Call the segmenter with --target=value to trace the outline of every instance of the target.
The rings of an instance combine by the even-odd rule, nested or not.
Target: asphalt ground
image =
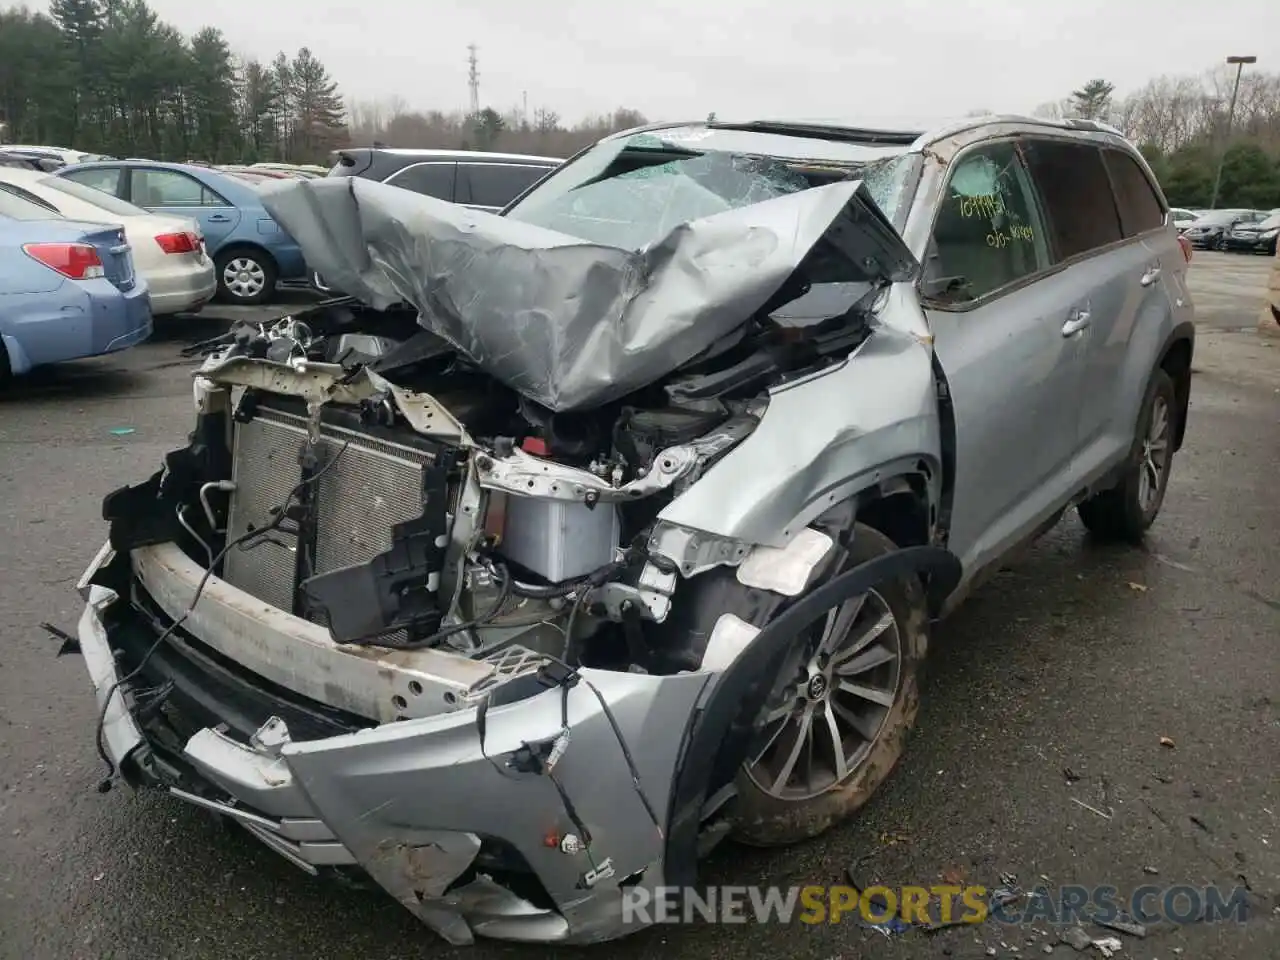
[[[1191,274],[1200,327],[1189,430],[1159,519],[1144,550],[1097,546],[1071,515],[936,630],[918,723],[904,762],[855,821],[799,848],[767,852],[725,847],[704,868],[708,884],[846,884],[850,867],[861,885],[960,882],[996,887],[1007,872],[1022,885],[1247,887],[1248,922],[1160,926],[1139,939],[1122,933],[1120,957],[1254,960],[1280,956],[1280,548],[1280,499],[1280,342],[1253,332],[1269,261],[1260,257],[1197,253]],[[177,355],[181,346],[219,332],[232,316],[269,318],[289,309],[280,305],[250,311],[212,306],[200,317],[162,321],[153,340],[127,353],[41,370],[0,397],[0,536],[6,574],[0,586],[0,958],[401,960],[409,957],[536,958],[572,952],[485,943],[458,951],[445,945],[389,898],[309,878],[243,833],[162,795],[95,791],[103,770],[92,745],[95,705],[80,657],[55,657],[59,645],[37,626],[44,620],[73,632],[80,605],[73,583],[106,535],[99,511],[102,494],[152,473],[162,454],[183,443],[191,421],[190,365]],[[615,958],[764,956],[794,958],[1030,956],[1057,940],[1047,922],[1012,928],[990,922],[931,934],[914,931],[888,937],[852,922],[661,926],[593,952]]]

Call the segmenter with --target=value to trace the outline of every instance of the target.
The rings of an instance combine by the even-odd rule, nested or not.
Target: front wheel
[[[1120,481],[1112,488],[1099,493],[1079,504],[1077,511],[1084,526],[1092,533],[1104,539],[1138,542],[1155,520],[1162,506],[1172,465],[1176,393],[1173,381],[1161,368],[1151,378],[1137,425],[1137,435]]]
[[[226,302],[241,305],[261,305],[274,295],[277,279],[277,268],[270,257],[258,250],[247,248],[235,248],[220,253],[215,260],[218,295]]]
[[[898,762],[919,706],[917,675],[927,648],[928,617],[924,591],[915,576],[884,582],[832,609],[794,642],[757,725],[762,736],[736,777],[735,838],[755,846],[780,846],[811,838],[850,816],[865,803]],[[847,560],[832,576],[898,549],[889,538],[869,527],[857,523]]]

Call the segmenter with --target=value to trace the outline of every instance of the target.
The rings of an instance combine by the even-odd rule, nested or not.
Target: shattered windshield
[[[507,211],[506,216],[608,246],[637,251],[666,236],[680,224],[841,180],[862,179],[887,218],[894,223],[912,169],[911,158],[900,147],[888,148],[752,132],[689,127],[646,132],[602,143],[559,170]]]

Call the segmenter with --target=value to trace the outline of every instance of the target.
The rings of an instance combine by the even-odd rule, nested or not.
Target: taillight
[[[182,254],[198,252],[200,245],[199,236],[190,232],[178,232],[180,233],[160,234],[155,237],[156,241],[166,254]]]
[[[105,276],[105,269],[97,251],[92,245],[80,243],[32,243],[23,245],[23,249],[26,254],[62,275],[71,279],[79,280],[101,278]]]
[[[1184,236],[1179,235],[1177,239],[1183,253],[1186,262],[1191,263],[1193,252],[1193,248],[1189,240]]]

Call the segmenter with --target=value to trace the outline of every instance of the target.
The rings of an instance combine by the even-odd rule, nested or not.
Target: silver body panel
[[[654,620],[680,599],[680,584],[716,566],[738,566],[740,579],[790,597],[805,587],[818,553],[797,536],[826,507],[869,490],[920,490],[933,534],[963,562],[963,590],[1114,470],[1130,449],[1146,383],[1171,335],[1192,318],[1183,260],[1171,221],[1163,228],[1055,266],[1029,282],[957,310],[926,304],[910,279],[891,284],[871,310],[871,335],[842,362],[770,390],[758,426],[743,439],[700,440],[665,452],[669,467],[617,489],[589,473],[521,454],[493,460],[431,397],[395,389],[391,397],[418,432],[450,437],[473,453],[475,487],[550,503],[635,499],[683,482],[652,528],[649,550],[674,562],[676,572],[644,571],[640,593]],[[542,942],[593,942],[626,934],[619,883],[631,876],[643,887],[664,882],[662,838],[640,798],[644,793],[662,824],[692,716],[757,628],[726,616],[718,645],[701,670],[658,677],[583,669],[582,676],[610,706],[635,754],[643,788],[636,788],[604,711],[585,684],[571,689],[567,702],[570,745],[558,770],[612,869],[592,886],[582,880],[595,864],[543,843],[549,824],[564,825],[564,809],[545,778],[501,772],[491,758],[561,732],[561,692],[547,689],[489,709],[482,744],[477,704],[488,692],[527,675],[545,662],[529,651],[477,660],[439,649],[408,651],[339,647],[322,627],[266,604],[232,583],[213,577],[184,625],[199,641],[274,684],[380,724],[357,733],[297,744],[266,728],[247,746],[206,728],[190,739],[185,754],[232,799],[217,808],[304,869],[355,862],[417,916],[454,944],[482,936]],[[920,175],[897,227],[909,256],[923,263],[951,164],[966,150],[996,137],[1051,135],[1131,148],[1105,126],[999,118],[961,123],[904,147],[921,156]],[[304,370],[243,360],[205,366],[201,376],[221,385],[252,384],[319,403],[353,402],[390,387],[371,373],[344,383],[341,369],[314,364]],[[360,280],[393,300],[416,282],[362,231],[355,206],[329,206],[328,224],[360,238],[345,268],[339,256],[317,264],[345,288]],[[132,551],[136,578],[171,619],[184,613],[203,571],[200,564],[170,543]],[[522,854],[555,904],[538,907],[483,875],[457,888],[450,885],[475,862],[482,834],[501,838]],[[87,602],[78,634],[100,705],[117,679],[102,618],[115,594],[87,581],[111,554],[104,548],[80,583]],[[142,735],[117,695],[106,710],[105,742],[119,762],[142,744]],[[769,282],[733,282],[720,289],[740,310],[769,291],[803,251],[768,261]],[[424,200],[412,210],[455,231],[489,229],[481,215]],[[548,384],[547,337],[539,338],[528,377],[495,359],[498,368],[544,392]],[[596,394],[588,377],[543,398],[568,403]],[[1082,334],[1063,334],[1064,322],[1086,300],[1094,321]],[[837,203],[808,207],[819,234],[833,209],[846,207],[856,190]],[[620,270],[633,261],[593,248],[594,269]],[[314,180],[291,188],[295,201],[335,188]],[[512,233],[546,244],[546,233],[515,223]],[[357,195],[381,202],[378,184],[356,184]],[[647,361],[631,368],[617,358],[610,371],[654,371]],[[451,539],[461,544],[472,531],[459,522]],[[710,450],[723,457],[697,475]],[[761,579],[765,560],[779,576]],[[505,345],[515,351],[525,327]],[[785,218],[805,223],[797,208]]]

